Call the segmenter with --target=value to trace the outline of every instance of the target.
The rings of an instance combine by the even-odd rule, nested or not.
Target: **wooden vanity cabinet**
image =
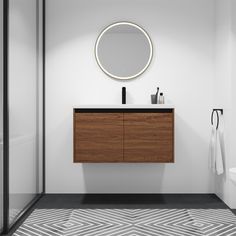
[[[74,162],[123,162],[123,113],[96,113],[91,112],[85,113],[75,112],[74,115]]]
[[[173,113],[170,112],[164,113],[155,112],[157,113],[124,113],[124,162],[158,162],[162,163],[169,162],[173,162],[174,141],[173,134]]]
[[[115,109],[111,111],[107,110],[89,109],[90,110],[74,109],[74,162],[79,162],[84,163],[88,162],[93,163],[100,163],[105,162],[109,163],[116,162],[137,162],[170,163],[174,162],[174,109],[142,109],[138,110],[128,109]]]

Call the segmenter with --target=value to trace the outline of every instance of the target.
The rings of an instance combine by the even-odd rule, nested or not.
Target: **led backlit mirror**
[[[116,79],[131,79],[137,77],[143,73],[147,69],[151,62],[153,53],[153,48],[151,40],[149,36],[144,29],[137,25],[132,23],[126,22],[120,22],[111,25],[104,29],[97,39],[95,47],[95,54],[97,62],[100,68],[109,76]]]

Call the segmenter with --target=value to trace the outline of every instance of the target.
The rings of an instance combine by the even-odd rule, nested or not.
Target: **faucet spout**
[[[126,104],[126,87],[122,87],[122,104]]]

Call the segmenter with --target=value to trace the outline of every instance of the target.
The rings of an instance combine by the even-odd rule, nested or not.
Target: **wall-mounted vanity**
[[[169,163],[174,163],[174,107],[165,105],[144,105],[140,106],[130,105],[118,105],[116,106],[81,106],[74,109],[74,162],[91,163],[137,162]]]

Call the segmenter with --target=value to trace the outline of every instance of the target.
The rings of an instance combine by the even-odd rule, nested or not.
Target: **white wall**
[[[232,97],[231,101],[233,110],[233,118],[235,121],[236,115],[236,108],[235,104],[236,100],[236,95],[235,91],[236,87],[236,66],[235,68],[236,62],[236,13],[235,15],[236,9],[236,1],[232,0],[231,1],[231,25],[232,49],[231,53],[232,57],[231,62],[232,84],[231,91]],[[236,167],[236,149],[235,142],[233,141],[232,143],[234,150],[234,155],[232,156],[231,165],[231,166]],[[233,121],[234,127],[233,131],[234,131],[236,131],[236,123],[234,122]],[[235,140],[235,137],[233,132],[232,133],[232,140],[234,140]],[[236,199],[236,194],[235,196],[235,201]],[[236,201],[235,203],[235,208],[236,206]]]
[[[47,180],[46,187],[48,193],[148,193],[209,193],[213,192],[212,178],[208,170],[209,119],[213,93],[212,87],[214,72],[214,23],[214,0],[115,0],[47,0],[47,30],[46,34],[47,50],[46,89],[46,176]],[[166,96],[176,107],[175,164],[73,164],[72,157],[73,144],[72,139],[72,109],[82,104],[121,104],[121,86],[126,86],[128,93],[128,102],[136,104],[143,103],[150,103],[150,95],[159,86]],[[97,66],[94,55],[94,47],[96,39],[101,30],[111,23],[125,20],[135,22],[144,28],[150,35],[154,44],[154,58],[149,70],[139,78],[125,83],[108,78]]]
[[[236,13],[236,4],[235,0],[231,0],[231,33],[232,41],[231,56],[232,54],[231,61],[231,71],[232,75],[231,78],[232,82],[231,91],[232,97],[231,101],[232,107],[232,116],[231,120],[232,124],[231,133],[231,139],[232,151],[230,159],[230,167],[236,167],[236,147],[235,143],[236,123],[235,124],[236,116],[236,105],[235,107],[236,99],[236,92],[235,94],[236,86],[236,66],[235,68],[236,62]],[[236,184],[231,182],[230,185],[230,207],[236,209]]]
[[[235,78],[236,72],[235,64],[236,62],[236,19],[235,15],[236,9],[236,4],[234,0],[216,0],[216,66],[215,89],[215,95],[214,102],[216,106],[224,108],[224,112],[226,148],[226,156],[225,163],[226,171],[223,176],[216,177],[216,183],[215,187],[217,195],[223,200],[232,208],[236,208],[236,186],[229,180],[229,168],[236,167],[236,157],[235,159],[236,151],[235,141],[236,123],[235,125],[236,110],[235,106],[236,96],[235,92],[236,86]]]
[[[3,96],[2,89],[3,83],[2,85],[3,79],[3,0],[0,0],[0,115],[0,139],[2,139],[2,122],[3,122],[2,109]]]

